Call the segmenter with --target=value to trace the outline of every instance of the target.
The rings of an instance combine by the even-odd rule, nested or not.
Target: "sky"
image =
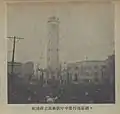
[[[7,36],[17,36],[25,38],[16,42],[15,62],[16,61],[23,62],[32,61],[35,63],[40,63],[44,68],[46,65],[46,51],[48,35],[48,29],[47,22],[49,17],[54,16],[58,17],[60,21],[59,26],[59,54],[60,62],[62,62],[67,61],[65,62],[81,61],[85,59],[87,57],[88,60],[102,60],[106,59],[108,55],[112,54],[114,46],[114,21],[113,6],[110,4],[105,4],[89,3],[91,4],[86,3],[70,4],[72,3],[64,4],[60,3],[58,4],[52,3],[54,4],[48,3],[11,3],[7,5]],[[7,42],[8,53],[7,56],[8,61],[10,61],[12,56],[12,40],[8,39]]]

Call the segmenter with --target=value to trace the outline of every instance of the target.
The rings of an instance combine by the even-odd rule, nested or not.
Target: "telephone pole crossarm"
[[[11,36],[6,38],[13,39],[15,38],[16,39],[25,39],[21,37]]]

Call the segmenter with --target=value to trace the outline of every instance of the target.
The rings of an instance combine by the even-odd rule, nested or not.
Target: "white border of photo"
[[[119,83],[120,78],[119,76],[120,72],[119,67],[120,69],[120,53],[119,49],[120,37],[120,1],[104,0],[55,0],[39,0],[35,1],[29,0],[12,0],[14,1],[8,0],[9,1],[0,0],[0,113],[3,114],[30,114],[37,113],[35,114],[42,113],[63,113],[79,113],[81,112],[85,114],[108,114],[106,113],[113,114],[119,114],[120,112],[120,107],[119,109],[120,103],[120,81]],[[116,71],[116,93],[116,103],[114,104],[86,104],[82,105],[81,103],[80,105],[74,104],[76,105],[70,104],[71,105],[63,104],[51,104],[53,105],[45,104],[16,104],[18,105],[12,104],[7,104],[7,65],[7,39],[6,32],[7,34],[6,28],[7,24],[6,10],[7,7],[6,6],[7,3],[24,2],[39,2],[43,3],[52,2],[62,2],[66,3],[69,2],[74,3],[75,1],[78,2],[83,3],[81,2],[96,3],[109,3],[114,4],[114,17],[115,27],[114,31],[115,35],[115,47]],[[76,106],[74,105],[81,106],[88,106],[92,107],[92,109],[83,111],[81,109],[80,111],[76,110],[68,110],[64,111],[60,110],[50,110],[52,111],[44,110],[32,110],[32,107],[49,106]]]

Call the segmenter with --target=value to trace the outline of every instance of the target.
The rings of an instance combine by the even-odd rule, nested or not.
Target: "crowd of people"
[[[27,83],[27,84],[20,82],[20,79],[18,78],[15,79],[14,76],[11,80],[11,78],[8,78],[8,103],[11,104],[33,104],[50,103],[115,103],[115,90],[113,85],[105,84],[101,85],[89,84],[79,84],[75,83],[73,84],[71,83],[63,85],[57,84],[53,86],[52,84],[45,86],[41,86],[41,84],[39,83],[35,84],[31,84]],[[16,82],[19,81],[19,83]],[[17,83],[14,83],[15,82]]]

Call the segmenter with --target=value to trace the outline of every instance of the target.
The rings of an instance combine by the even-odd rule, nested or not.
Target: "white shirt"
[[[57,98],[58,97],[53,98],[49,96],[47,96],[46,99],[47,103],[54,103]]]

